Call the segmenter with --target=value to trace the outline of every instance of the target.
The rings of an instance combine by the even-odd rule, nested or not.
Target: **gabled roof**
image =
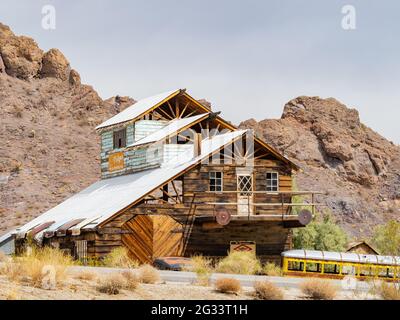
[[[202,120],[203,120],[209,116],[209,112],[204,114],[198,115],[186,118],[178,119],[178,118],[171,121],[163,128],[141,139],[136,141],[132,144],[126,147],[132,147],[145,144],[156,142],[166,138],[171,135],[175,134],[177,132],[189,127]]]
[[[93,228],[104,222],[123,210],[132,206],[139,201],[145,196],[186,171],[219,150],[226,145],[234,141],[245,133],[247,130],[239,130],[203,139],[201,149],[201,154],[193,159],[193,153],[183,156],[188,160],[182,163],[180,155],[179,161],[172,162],[165,166],[132,174],[115,177],[98,181],[82,191],[66,200],[20,228],[2,237],[3,240],[8,238],[15,234],[20,235],[24,237],[26,233],[35,228],[51,221],[52,225],[41,231],[38,235],[40,237],[47,231],[59,228],[71,221],[81,221],[68,229],[80,233],[78,227],[84,229]]]
[[[181,94],[191,101],[195,105],[200,109],[198,110],[206,113],[211,111],[210,109],[199,102],[188,94],[185,89],[178,89],[176,90],[166,92],[140,100],[131,106],[96,127],[96,129],[101,129],[129,121],[132,121],[139,118],[160,106],[177,95]],[[297,165],[263,140],[255,136],[255,141],[272,153],[277,158],[290,165],[292,169],[298,170],[299,168]],[[238,128],[222,118],[218,116],[215,119],[231,130],[237,130]]]
[[[175,90],[162,93],[149,97],[140,100],[116,115],[105,121],[96,127],[96,129],[100,129],[106,127],[118,124],[135,119],[139,117],[145,113],[150,109],[154,108],[160,105],[166,101],[179,94],[182,91],[179,89]]]

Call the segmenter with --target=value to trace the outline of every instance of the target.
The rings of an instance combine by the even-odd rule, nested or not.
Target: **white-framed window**
[[[278,172],[267,172],[266,177],[266,191],[272,191],[270,192],[279,191],[279,176]]]
[[[212,171],[210,172],[209,173],[209,191],[213,191],[217,192],[219,191],[223,191],[223,172],[217,171]]]

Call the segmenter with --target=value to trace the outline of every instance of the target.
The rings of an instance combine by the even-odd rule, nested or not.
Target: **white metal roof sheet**
[[[400,265],[400,257],[396,256],[386,256],[366,254],[350,253],[345,253],[324,251],[308,250],[296,249],[298,250],[291,250],[283,252],[282,255],[283,257],[303,259],[316,260],[338,261],[343,262],[366,263],[380,264],[393,265]]]
[[[179,89],[175,90],[162,93],[146,98],[140,100],[131,106],[97,126],[96,129],[98,129],[125,122],[136,118],[145,112],[168,98],[173,96],[181,90]]]
[[[186,118],[179,119],[175,119],[169,122],[166,126],[159,130],[139,140],[128,146],[128,147],[132,147],[159,141],[194,123],[200,119],[206,117],[209,113],[198,115]]]
[[[3,236],[1,239],[5,239],[16,233],[20,234],[27,232],[39,224],[50,221],[54,221],[54,225],[49,227],[51,231],[69,220],[85,218],[92,228],[111,217],[116,213],[130,205],[175,176],[184,170],[206,158],[211,154],[238,137],[244,134],[247,130],[238,130],[231,132],[204,139],[202,142],[201,155],[194,158],[184,158],[188,160],[183,163],[178,161],[170,163],[161,167],[132,174],[115,177],[98,181],[82,191],[66,200],[23,226]],[[92,217],[96,217],[95,221],[91,222]],[[76,226],[71,228],[77,231]]]

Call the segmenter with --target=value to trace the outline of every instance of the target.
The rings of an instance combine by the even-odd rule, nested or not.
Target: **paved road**
[[[282,288],[298,288],[300,284],[306,280],[306,278],[284,277],[259,276],[253,275],[223,274],[215,273],[211,275],[211,282],[213,282],[217,279],[223,277],[235,278],[240,281],[243,287],[252,287],[256,281],[267,280]],[[162,280],[169,282],[192,283],[196,282],[197,278],[196,274],[192,272],[180,271],[164,271],[159,271]],[[329,281],[336,285],[341,291],[350,291],[355,289],[356,285],[358,290],[366,292],[370,291],[370,286],[368,283],[359,281],[354,282],[350,282],[350,284],[346,284],[341,280],[329,280]],[[75,272],[86,270],[92,270],[100,274],[104,274],[126,270],[126,269],[98,267],[75,266],[70,268],[70,271]]]

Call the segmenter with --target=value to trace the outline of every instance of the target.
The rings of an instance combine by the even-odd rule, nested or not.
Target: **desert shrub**
[[[54,284],[60,283],[60,281],[65,278],[67,266],[73,265],[72,257],[57,249],[46,247],[40,248],[33,246],[18,260],[17,265],[19,265],[24,276],[28,278],[31,284],[36,287],[48,286],[44,283],[45,279],[55,283]]]
[[[139,284],[139,279],[137,275],[131,270],[127,270],[122,272],[122,275],[125,279],[125,288],[128,290],[133,290],[137,288]]]
[[[102,293],[113,295],[119,294],[121,289],[122,290],[125,286],[125,281],[126,281],[122,274],[118,273],[111,273],[113,274],[106,275],[99,279],[97,286],[97,290]]]
[[[311,280],[307,280],[301,284],[301,289],[304,295],[308,298],[316,300],[331,300],[335,298],[337,291],[336,287],[326,280],[313,279]]]
[[[264,300],[282,300],[284,296],[283,292],[280,288],[268,281],[259,281],[261,282],[256,282],[254,285],[255,296],[259,299]]]
[[[114,249],[104,258],[103,262],[104,266],[112,267],[125,268],[133,268],[138,267],[139,263],[129,257],[128,250],[124,247],[119,247]]]
[[[377,226],[374,230],[373,239],[372,237],[372,242],[377,248],[380,253],[384,255],[393,255],[397,256],[400,255],[400,222],[393,220],[388,222],[384,225]]]
[[[260,262],[254,254],[246,252],[231,252],[228,256],[219,261],[216,267],[216,271],[221,273],[244,274],[255,274],[261,271],[262,267]]]
[[[322,215],[316,215],[311,223],[304,228],[298,228],[293,231],[293,240],[294,248],[299,249],[308,249],[330,251],[336,251],[340,252],[345,250],[348,240],[347,234],[335,221],[330,213],[326,213]]]
[[[87,270],[84,270],[75,276],[76,279],[83,280],[92,281],[96,279],[98,275],[95,272]]]
[[[233,293],[238,294],[241,290],[241,285],[239,280],[231,278],[221,278],[216,280],[215,285],[215,289],[220,292],[225,293]]]
[[[387,300],[400,300],[400,283],[394,283],[388,284],[390,283],[383,282],[378,289],[378,294],[382,299]]]
[[[282,276],[282,269],[274,263],[268,262],[263,266],[263,273],[269,276]]]
[[[159,282],[160,280],[160,276],[158,270],[153,267],[149,265],[143,265],[138,268],[138,278],[141,283],[149,284],[153,284]]]
[[[198,256],[193,256],[191,259],[191,266],[189,270],[190,271],[195,272],[197,276],[197,283],[201,285],[207,285],[209,284],[209,280],[213,270],[212,266],[212,262],[211,259],[205,257],[200,255],[196,255]]]

